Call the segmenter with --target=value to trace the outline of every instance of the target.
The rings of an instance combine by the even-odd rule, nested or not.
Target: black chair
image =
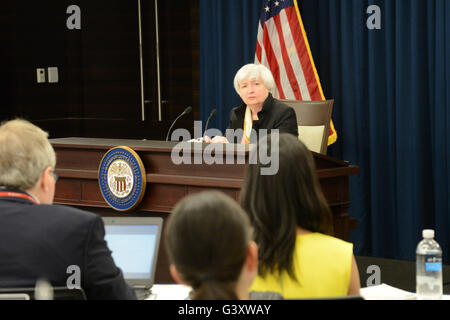
[[[0,288],[0,300],[35,300],[35,288]],[[86,300],[86,296],[84,291],[82,288],[78,289],[69,289],[66,287],[53,287],[53,300]]]

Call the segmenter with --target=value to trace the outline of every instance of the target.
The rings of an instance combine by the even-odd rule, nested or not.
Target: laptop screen
[[[105,239],[109,248],[112,252],[112,256],[116,264],[122,271],[126,280],[133,280],[138,279],[153,280],[158,254],[161,231],[161,223],[158,223],[161,218],[136,218],[124,217],[123,219],[119,218],[104,218],[105,224]],[[147,219],[158,219],[151,222]]]

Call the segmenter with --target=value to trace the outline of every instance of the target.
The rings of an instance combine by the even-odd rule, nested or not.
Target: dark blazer
[[[54,205],[34,204],[30,200],[18,198],[6,198],[0,197],[0,287],[4,288],[25,287],[34,287],[37,279],[44,278],[54,286],[67,286],[67,280],[74,272],[67,273],[67,268],[72,265],[80,266],[81,272],[81,286],[84,290],[88,299],[136,299],[135,293],[126,283],[120,269],[116,267],[104,237],[105,233],[103,220],[98,215],[66,206]]]
[[[278,129],[280,133],[290,133],[298,137],[298,128],[296,115],[294,109],[276,99],[269,93],[269,94],[265,101],[261,110],[258,114],[258,120],[253,121],[252,129],[256,130],[256,138],[253,134],[250,140],[252,143],[257,141],[261,137],[258,131],[260,129],[267,129],[269,135],[271,129]],[[245,113],[247,106],[244,104],[238,107],[233,108],[230,114],[230,122],[228,129],[238,130],[239,129],[243,129],[244,125]],[[242,138],[242,132],[234,139],[234,143],[240,143]],[[231,143],[233,142],[228,139]]]

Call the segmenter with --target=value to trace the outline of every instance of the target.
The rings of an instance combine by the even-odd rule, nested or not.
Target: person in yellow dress
[[[349,295],[358,295],[360,290],[359,273],[353,253],[353,244],[333,237],[333,226],[331,213],[320,187],[316,174],[314,161],[311,153],[299,139],[289,134],[272,135],[260,140],[258,147],[267,145],[268,154],[279,153],[279,171],[273,175],[261,175],[261,168],[268,167],[253,157],[256,153],[251,156],[249,165],[246,171],[241,196],[241,204],[248,214],[254,229],[254,238],[258,246],[259,267],[257,275],[250,289],[251,296],[262,298],[270,295],[286,299],[339,297]],[[272,139],[279,139],[279,143],[273,143]]]

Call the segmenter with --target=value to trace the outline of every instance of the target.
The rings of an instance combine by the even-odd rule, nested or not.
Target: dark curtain
[[[335,98],[333,119],[338,135],[338,141],[329,148],[329,155],[345,160],[360,167],[360,173],[350,178],[351,209],[349,214],[358,219],[358,229],[351,232],[351,241],[355,244],[356,254],[410,260],[415,259],[415,248],[421,237],[421,229],[432,228],[436,230],[436,239],[443,248],[445,262],[449,261],[450,225],[449,213],[450,139],[448,128],[450,121],[450,3],[446,0],[389,0],[381,1],[345,0],[299,0],[299,5],[305,27],[326,98]],[[205,82],[204,74],[233,68],[243,60],[230,62],[231,57],[217,59],[213,65],[201,60],[201,83],[202,95],[212,94],[220,81],[233,81],[217,73],[215,80],[207,78],[210,83]],[[365,24],[370,15],[366,11],[370,5],[377,5],[381,10],[381,30],[369,30]],[[235,34],[233,45],[240,42],[250,44],[248,57],[253,58],[255,38],[245,33],[245,38]],[[208,53],[217,57],[229,50],[212,46]],[[223,86],[219,97],[235,95],[234,91]],[[219,19],[202,14],[201,18],[215,24],[220,24]],[[204,98],[202,102],[204,110],[217,101]],[[218,38],[227,37],[227,33],[215,32],[214,37]],[[223,3],[228,1],[203,1],[203,3]],[[257,23],[258,10],[251,14]],[[223,10],[222,15],[232,14]],[[221,105],[229,111],[229,105]]]
[[[229,113],[233,107],[240,105],[242,101],[234,89],[233,82],[235,74],[241,66],[254,61],[256,44],[257,25],[260,14],[261,0],[200,0],[200,114],[204,125],[211,111],[216,107],[218,111],[215,117],[211,119],[208,128],[219,128],[224,134],[229,122]]]

